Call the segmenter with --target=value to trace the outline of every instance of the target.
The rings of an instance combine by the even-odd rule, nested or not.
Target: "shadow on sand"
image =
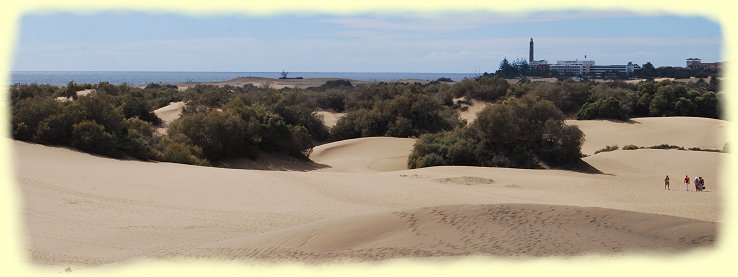
[[[590,174],[594,174],[613,175],[611,174],[605,173],[594,167],[583,160],[577,160],[579,161],[557,168],[560,169],[567,170],[582,173]]]
[[[257,170],[280,171],[299,171],[301,172],[312,171],[324,168],[329,168],[330,166],[322,164],[316,163],[308,159],[304,159],[290,156],[285,154],[265,153],[259,153],[258,157],[253,160],[247,158],[243,158],[224,160],[213,163],[213,166],[224,168]]]

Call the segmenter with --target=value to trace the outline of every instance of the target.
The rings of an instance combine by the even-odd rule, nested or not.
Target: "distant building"
[[[534,43],[532,37],[529,44],[529,61],[528,61],[530,68],[542,70],[556,70],[559,74],[573,76],[600,76],[620,74],[630,74],[641,67],[636,64],[630,63],[623,65],[595,65],[595,61],[591,60],[561,60],[554,64],[550,64],[545,60],[534,60]]]
[[[549,65],[548,61],[544,60],[535,60],[534,57],[534,43],[532,38],[530,39],[529,48],[529,59],[528,63],[530,68],[535,69],[541,70],[545,70],[549,69]]]
[[[635,70],[640,69],[640,66],[636,64],[630,63],[623,65],[596,65],[594,60],[566,60],[564,61],[557,61],[557,63],[549,66],[550,69],[558,71],[561,75],[582,76],[598,76],[596,77],[615,74],[632,74]]]
[[[565,60],[563,61],[559,61],[555,64],[551,64],[548,69],[555,70],[563,75],[580,76],[588,75],[592,66],[594,66],[595,62],[591,60],[581,60],[583,61],[575,60]]]
[[[695,70],[699,69],[716,70],[720,69],[722,64],[721,62],[705,63],[702,62],[700,58],[689,58],[687,59],[686,60],[686,67],[689,69]]]
[[[601,76],[611,74],[631,74],[636,70],[641,68],[638,64],[629,63],[625,65],[593,65],[590,69],[589,74],[596,76]]]

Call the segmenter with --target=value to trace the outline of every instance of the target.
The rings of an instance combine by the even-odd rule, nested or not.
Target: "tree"
[[[634,72],[634,76],[635,75],[639,77],[648,79],[653,78],[657,76],[657,72],[656,69],[651,62],[647,62],[639,69]]]
[[[512,78],[519,76],[519,70],[515,67],[509,63],[509,62],[505,57],[501,62],[499,66],[499,68],[495,73],[496,76],[500,76],[500,77],[509,79]]]
[[[529,65],[527,61],[519,58],[520,59],[516,59],[513,63],[513,66],[521,76],[527,76],[527,75],[529,71]]]

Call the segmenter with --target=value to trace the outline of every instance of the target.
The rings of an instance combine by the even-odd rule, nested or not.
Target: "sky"
[[[13,71],[157,71],[294,72],[494,72],[502,59],[527,59],[530,37],[535,41],[535,60],[544,59],[554,63],[558,60],[588,59],[600,64],[652,63],[656,66],[684,66],[686,58],[697,57],[706,62],[721,61],[724,41],[720,24],[707,18],[678,16],[666,14],[639,14],[621,11],[571,11],[508,14],[486,12],[420,13],[307,14],[289,13],[264,16],[230,14],[195,16],[172,13],[137,12],[69,13],[32,13],[22,16],[12,64]]]

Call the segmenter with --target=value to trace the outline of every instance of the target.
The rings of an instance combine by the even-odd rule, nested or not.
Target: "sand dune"
[[[469,106],[467,110],[463,111],[459,111],[460,118],[466,120],[468,125],[472,123],[472,122],[476,120],[478,114],[485,108],[490,105],[492,104],[488,102],[478,101],[472,101],[471,105]]]
[[[717,229],[722,221],[723,180],[720,168],[728,154],[708,152],[646,149],[598,153],[583,160],[605,174],[591,174],[560,170],[537,170],[449,166],[406,170],[406,159],[415,140],[391,138],[361,138],[317,146],[310,158],[327,167],[305,172],[230,169],[109,159],[67,149],[12,141],[17,182],[22,200],[22,217],[28,253],[34,263],[74,268],[130,261],[141,258],[202,257],[217,259],[253,259],[316,262],[337,258],[365,260],[408,257],[458,256],[462,255],[531,256],[641,253],[646,250],[670,255],[699,246],[709,246],[717,239]],[[634,128],[631,124],[602,121],[584,122],[589,144],[623,143],[638,138],[644,144],[678,128],[704,129],[710,136],[691,131],[678,139],[702,145],[721,134],[725,122],[690,118],[635,119],[649,128]],[[706,179],[707,192],[686,192],[679,183],[684,173]],[[631,136],[606,136],[607,128],[598,127],[598,123],[612,130],[624,128]],[[672,176],[672,190],[664,190],[662,181],[665,174]],[[675,145],[681,141],[664,141]]]
[[[307,224],[272,232],[236,238],[200,246],[193,250],[185,252],[183,256],[214,257],[229,259],[255,259],[274,260],[285,259],[301,261],[330,260],[372,260],[394,258],[452,256],[491,255],[503,257],[598,254],[667,252],[691,249],[697,246],[708,246],[714,244],[717,227],[716,223],[674,217],[609,209],[527,204],[510,204],[506,205],[463,205],[441,206],[344,218]]]
[[[621,147],[630,144],[645,147],[663,144],[667,144],[681,146],[686,148],[695,147],[706,149],[723,149],[727,141],[729,122],[717,119],[690,117],[649,117],[647,118],[634,118],[627,122],[599,120],[568,120],[567,124],[576,125],[584,132],[586,140],[582,147],[582,153],[592,155],[595,151],[610,145],[617,145]]]
[[[379,137],[371,137],[346,140],[322,145],[315,147],[310,157],[310,159],[317,163],[330,166],[320,170],[329,171],[354,172],[374,172],[400,170],[407,169],[407,158],[415,142],[415,139],[403,138]]]
[[[167,127],[169,124],[180,117],[185,104],[182,100],[178,102],[172,102],[168,105],[160,108],[153,111],[155,115],[161,119],[163,123],[161,128],[157,128],[157,132],[164,134],[166,133]]]
[[[335,126],[339,119],[346,115],[344,114],[346,113],[342,113],[323,111],[317,111],[316,113],[322,120],[324,125],[329,128],[333,128]]]

